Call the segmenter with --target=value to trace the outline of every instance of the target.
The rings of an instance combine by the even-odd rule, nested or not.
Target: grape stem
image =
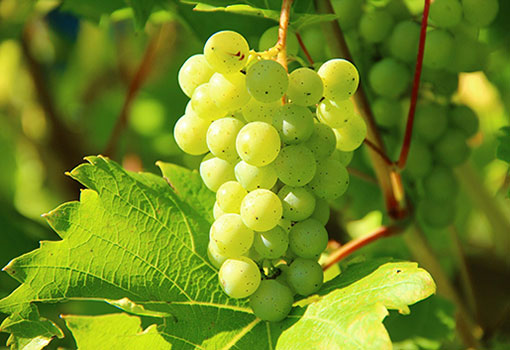
[[[146,49],[143,57],[133,78],[132,78],[127,91],[122,108],[108,142],[104,152],[105,155],[113,156],[115,152],[120,137],[128,122],[131,106],[140,89],[143,85],[151,71],[156,55],[159,44],[159,40],[161,36],[161,29],[160,27],[152,37]]]
[[[314,62],[301,36],[300,33],[296,32],[295,34],[299,44],[307,59],[311,68],[312,66],[313,68]]]
[[[393,166],[394,164],[394,162],[387,156],[383,150],[382,150],[375,144],[367,138],[365,138],[364,143],[374,151],[379,154],[379,155],[385,162],[388,166]]]
[[[418,97],[424,54],[428,19],[431,0],[425,0],[421,26],[419,45],[416,64],[410,104],[404,139],[397,165],[400,170],[404,169],[407,161],[412,137],[415,113]]]
[[[287,38],[289,21],[292,2],[294,0],[283,0],[282,5],[280,16],[278,35],[278,40],[276,46],[278,49],[277,61],[288,71],[287,56],[287,52],[286,48],[287,44]]]
[[[392,225],[394,226],[383,226],[368,234],[358,238],[350,241],[346,244],[342,245],[331,254],[323,264],[322,269],[326,270],[348,256],[355,252],[374,241],[378,240],[378,239],[391,236],[401,232],[404,228],[401,226]]]

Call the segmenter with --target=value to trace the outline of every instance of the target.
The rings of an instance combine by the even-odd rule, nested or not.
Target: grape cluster
[[[466,161],[471,151],[466,141],[476,133],[478,128],[478,117],[469,107],[452,102],[452,97],[458,87],[458,73],[471,72],[483,69],[489,52],[486,44],[478,39],[480,28],[489,25],[494,19],[498,11],[498,0],[436,0],[431,3],[424,55],[421,92],[415,118],[413,139],[404,178],[410,185],[412,198],[416,203],[416,212],[421,221],[430,227],[441,228],[451,224],[455,217],[455,202],[459,187],[452,169]],[[374,117],[383,134],[384,140],[393,158],[398,157],[399,147],[405,131],[405,112],[409,102],[405,98],[409,96],[418,49],[423,1],[416,1],[417,6],[401,0],[390,0],[381,2],[353,0],[335,0],[333,4],[340,19],[339,23],[346,35],[346,39],[356,61],[367,80]]]
[[[234,31],[222,31],[211,36],[205,44],[204,53],[192,56],[183,65],[179,73],[179,83],[184,93],[191,98],[184,114],[175,125],[174,136],[179,147],[187,153],[194,155],[206,154],[200,166],[200,174],[206,186],[217,195],[213,211],[215,220],[210,229],[208,253],[211,263],[219,269],[219,279],[224,292],[233,298],[250,297],[250,304],[255,314],[263,320],[274,321],[282,320],[290,311],[296,294],[306,296],[318,291],[323,282],[323,272],[317,260],[325,249],[328,241],[328,234],[324,226],[329,218],[329,201],[341,196],[348,188],[349,178],[346,166],[352,155],[352,151],[360,146],[366,135],[366,125],[360,116],[355,113],[353,103],[349,99],[356,91],[359,81],[358,71],[349,61],[335,58],[324,63],[317,72],[309,68],[297,68],[289,74],[281,64],[268,57],[272,49],[262,52],[251,51],[244,37]],[[274,38],[275,33],[270,32],[262,37]]]

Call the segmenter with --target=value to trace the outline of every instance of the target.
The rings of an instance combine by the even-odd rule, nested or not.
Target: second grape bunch
[[[219,279],[224,292],[233,298],[250,298],[249,304],[257,317],[269,321],[281,321],[290,311],[296,294],[306,296],[317,292],[323,284],[323,273],[318,261],[328,242],[328,235],[325,226],[329,218],[329,201],[341,196],[348,187],[349,177],[346,167],[354,150],[361,145],[366,135],[366,125],[360,116],[356,114],[350,98],[357,89],[359,81],[358,71],[351,63],[343,59],[332,59],[322,64],[317,72],[305,67],[296,69],[290,73],[270,56],[271,50],[259,53],[251,51],[243,36],[233,31],[222,31],[211,36],[205,44],[204,53],[192,56],[183,65],[179,73],[179,83],[184,93],[191,98],[184,115],[176,124],[173,135],[182,150],[193,155],[205,155],[200,166],[200,174],[206,186],[217,195],[213,211],[215,220],[210,229],[208,253],[210,262],[219,269]]]

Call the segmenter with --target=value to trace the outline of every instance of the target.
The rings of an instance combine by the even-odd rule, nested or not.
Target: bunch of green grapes
[[[459,73],[482,70],[487,61],[488,45],[479,39],[480,28],[487,26],[495,19],[499,6],[498,0],[436,0],[431,2],[424,55],[422,80],[410,156],[403,178],[412,185],[418,217],[429,226],[439,228],[449,225],[455,219],[455,202],[458,185],[451,168],[461,165],[469,156],[470,150],[465,141],[476,133],[478,126],[477,115],[468,107],[452,103],[452,97],[458,87]],[[406,114],[419,45],[423,1],[388,0],[384,1],[362,0],[334,0],[333,5],[339,17],[339,23],[346,36],[347,43],[367,82],[368,92],[375,120],[383,134],[383,138],[392,158],[397,158],[405,131]]]
[[[280,321],[290,312],[296,294],[306,296],[317,292],[323,283],[323,273],[318,261],[328,242],[328,234],[324,226],[329,218],[329,201],[341,196],[348,187],[349,177],[346,167],[354,150],[360,146],[366,135],[366,125],[360,116],[356,114],[350,98],[357,89],[359,78],[356,68],[345,59],[333,59],[324,63],[317,72],[309,68],[297,68],[289,74],[281,64],[271,59],[264,59],[271,50],[259,53],[251,51],[244,37],[234,31],[222,31],[211,36],[205,44],[204,53],[192,56],[183,65],[179,73],[179,83],[184,93],[191,98],[184,114],[175,125],[174,136],[178,145],[184,152],[194,155],[205,155],[200,166],[200,174],[206,186],[216,194],[216,203],[212,209],[215,220],[210,229],[208,253],[211,263],[219,269],[219,279],[224,292],[233,298],[250,298],[250,304],[255,314],[263,320]]]

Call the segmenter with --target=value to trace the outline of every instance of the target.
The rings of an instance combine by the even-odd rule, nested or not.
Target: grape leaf
[[[111,0],[107,1],[99,0],[89,0],[85,1],[81,0],[64,0],[61,6],[62,11],[74,13],[76,15],[81,16],[87,19],[98,23],[103,15],[109,15],[113,12],[119,9],[124,8],[127,6],[126,2],[123,0]]]
[[[166,350],[171,348],[170,344],[164,340],[157,330],[155,324],[142,331],[140,318],[135,316],[130,316],[126,314],[110,314],[99,316],[80,316],[68,315],[62,316],[73,335],[80,350],[94,350],[98,349],[119,350],[137,350],[141,349],[162,350]]]
[[[226,6],[221,6],[213,5],[209,2],[199,1],[201,2],[193,1],[188,2],[195,4],[194,10],[208,12],[216,12],[220,11],[266,18],[279,22],[280,14],[279,9],[273,10],[266,8],[261,8],[246,4],[233,3]],[[302,13],[293,13],[289,25],[290,26],[297,31],[306,26],[334,20],[338,18],[336,15],[328,14]]]
[[[13,313],[10,317],[5,319],[0,326],[0,331],[11,333],[11,334],[6,344],[13,350],[23,349],[24,350],[38,350],[42,349],[51,342],[54,337],[62,338],[64,335],[58,326],[51,321],[40,317],[37,308],[32,305],[26,305],[28,306],[19,312]]]
[[[400,262],[396,263],[387,263],[379,266],[365,263],[352,267],[328,283],[320,293],[324,295],[319,299],[313,298],[313,302],[305,309],[294,311],[291,317],[300,318],[292,327],[282,333],[277,345],[277,350],[338,349],[348,350],[353,349],[392,349],[392,343],[382,321],[388,314],[388,309],[394,309],[404,314],[409,314],[409,306],[429,296],[435,292],[435,285],[431,277],[425,270],[418,268],[416,263]],[[375,269],[360,280],[359,276],[367,273],[367,269]],[[359,279],[353,284],[354,279]],[[306,338],[306,342],[301,341]]]
[[[296,307],[289,318],[279,323],[266,323],[256,318],[247,305],[247,301],[228,298],[222,291],[217,280],[217,271],[207,260],[208,229],[212,219],[210,212],[215,197],[202,183],[198,174],[173,165],[159,163],[166,180],[153,174],[127,172],[114,162],[100,156],[87,158],[90,164],[81,164],[69,174],[88,188],[82,191],[80,201],[65,204],[44,216],[63,240],[54,242],[42,242],[40,248],[13,260],[3,269],[23,284],[0,302],[0,312],[12,314],[4,323],[11,323],[26,310],[35,308],[33,302],[59,302],[72,299],[91,300],[105,300],[131,313],[163,318],[163,324],[157,327],[160,335],[176,349],[275,349],[301,331],[302,323],[310,321],[309,310],[323,310],[326,305],[343,305],[351,308],[351,314],[375,320],[369,326],[385,334],[381,321],[388,307],[406,310],[406,305],[418,301],[433,292],[433,284],[429,275],[414,264],[377,261],[350,269],[325,285],[319,297],[311,298],[307,307]],[[333,312],[324,316],[315,333],[315,340],[331,338],[331,322],[341,324],[346,314],[331,307]],[[26,328],[31,317],[23,316],[19,325]],[[34,322],[45,322],[36,315]],[[346,341],[338,335],[335,341]],[[376,288],[384,282],[384,288]],[[372,340],[367,334],[366,342]]]
[[[454,314],[455,310],[453,303],[436,295],[416,304],[411,307],[411,314],[407,317],[402,317],[397,313],[393,311],[390,314],[384,321],[385,328],[387,328],[393,342],[394,346],[402,349],[411,347],[417,349],[437,349],[446,348],[444,342],[453,340],[455,336],[455,318]]]

